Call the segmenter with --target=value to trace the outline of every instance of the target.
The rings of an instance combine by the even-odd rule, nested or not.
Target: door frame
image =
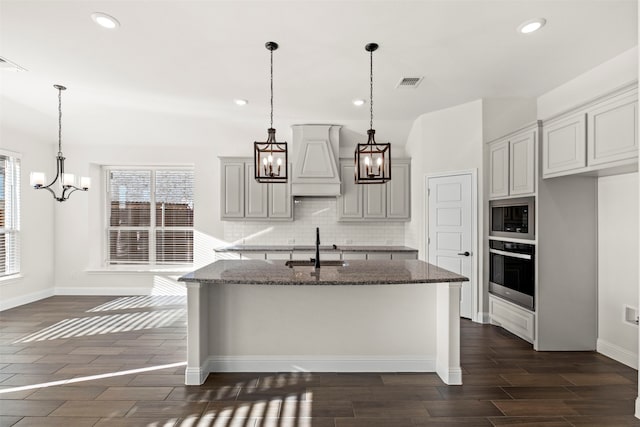
[[[429,259],[429,198],[428,191],[429,179],[463,175],[471,175],[471,196],[472,200],[471,205],[471,250],[473,255],[470,281],[472,285],[472,321],[478,323],[483,323],[483,316],[479,312],[479,287],[478,278],[482,276],[479,269],[482,264],[482,254],[478,246],[478,203],[477,168],[463,170],[440,172],[437,173],[425,174],[423,184],[424,186],[423,191],[424,199],[423,208],[424,234],[423,238],[425,259],[427,263]]]

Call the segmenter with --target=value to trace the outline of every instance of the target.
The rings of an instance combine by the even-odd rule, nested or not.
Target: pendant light
[[[270,52],[270,71],[271,109],[270,122],[271,126],[268,130],[268,136],[266,142],[254,142],[254,160],[255,178],[258,182],[265,183],[287,183],[288,157],[287,142],[276,142],[276,131],[273,127],[273,51],[278,49],[278,43],[270,41],[264,45]]]
[[[373,128],[373,52],[379,48],[378,44],[374,43],[370,43],[365,46],[365,50],[370,53],[370,128],[367,132],[368,136],[368,140],[366,144],[357,144],[355,152],[355,183],[360,184],[383,184],[391,179],[391,143],[376,143],[375,138],[375,131]]]
[[[90,178],[86,177],[81,177],[80,182],[80,186],[76,186],[76,180],[74,175],[69,173],[65,173],[64,168],[65,157],[63,155],[61,147],[62,118],[61,97],[62,91],[66,90],[66,87],[57,84],[52,87],[58,90],[58,151],[56,159],[56,175],[53,181],[45,187],[46,177],[43,172],[31,172],[30,177],[30,183],[36,190],[45,189],[49,191],[57,201],[62,202],[68,199],[71,194],[76,191],[87,191],[90,187]],[[59,197],[52,187],[57,183],[58,190],[61,190]]]

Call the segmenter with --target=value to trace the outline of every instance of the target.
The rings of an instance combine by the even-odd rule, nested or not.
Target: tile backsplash
[[[224,240],[232,244],[259,245],[287,245],[291,244],[300,245],[313,245],[315,241],[315,228],[320,227],[321,244],[326,245],[405,245],[404,238],[405,223],[388,221],[364,222],[337,222],[337,199],[328,197],[296,197],[294,201],[294,221],[281,222],[275,221],[224,221]]]

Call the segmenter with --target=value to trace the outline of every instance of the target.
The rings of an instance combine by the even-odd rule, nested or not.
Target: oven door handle
[[[510,252],[499,250],[494,249],[490,249],[489,252],[492,253],[505,256],[508,257],[530,260],[532,259],[532,256],[528,254],[523,254]]]

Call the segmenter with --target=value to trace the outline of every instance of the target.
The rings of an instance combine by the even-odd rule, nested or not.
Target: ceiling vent
[[[3,57],[0,57],[0,70],[7,71],[27,71],[26,69],[11,61]]]
[[[403,77],[398,83],[395,88],[417,88],[423,79],[423,77]]]

